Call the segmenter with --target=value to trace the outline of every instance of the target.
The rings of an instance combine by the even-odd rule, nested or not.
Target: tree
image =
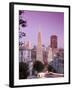
[[[43,63],[39,61],[35,61],[33,67],[34,70],[38,72],[42,72],[44,68],[44,64]]]
[[[21,30],[20,26],[21,27],[23,28],[27,26],[26,23],[27,23],[25,19],[23,18],[25,17],[21,17],[24,15],[21,14],[24,14],[24,10],[19,10],[19,38],[25,37],[26,35],[26,33],[22,31]],[[22,45],[20,41],[19,40],[19,45]]]
[[[19,79],[26,79],[28,76],[29,74],[29,70],[28,72],[29,69],[28,64],[23,62],[20,62],[19,65]]]
[[[47,70],[48,68],[48,72],[52,72],[56,73],[56,70],[50,65],[48,65]]]
[[[24,10],[19,10],[19,25],[23,26],[21,27],[26,27],[26,22],[22,16],[22,15],[24,12]]]

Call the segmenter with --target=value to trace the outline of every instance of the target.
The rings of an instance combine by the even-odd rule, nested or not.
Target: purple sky
[[[24,14],[22,15],[23,17],[27,22],[27,27],[23,28],[22,31],[24,31],[26,33],[26,37],[23,38],[22,41],[29,41],[33,44],[31,45],[37,45],[38,39],[37,41],[38,35],[39,30],[41,33],[42,31],[42,44],[44,44],[46,46],[50,45],[50,36],[53,35],[57,35],[58,37],[58,45],[59,49],[61,46],[63,49],[64,45],[64,13],[62,12],[52,12],[38,11],[24,11]]]

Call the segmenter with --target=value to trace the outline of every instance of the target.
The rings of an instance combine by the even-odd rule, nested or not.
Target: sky
[[[23,43],[25,41],[30,41],[32,45],[37,45],[38,41],[37,38],[38,40],[38,32],[41,32],[42,34],[42,44],[46,46],[46,47],[50,45],[50,39],[51,35],[57,35],[58,39],[58,48],[64,48],[64,13],[62,12],[53,12],[39,11],[27,11],[25,10],[23,15],[22,13],[22,18],[27,21],[27,26],[21,29],[22,31],[26,33],[26,37],[22,38]]]

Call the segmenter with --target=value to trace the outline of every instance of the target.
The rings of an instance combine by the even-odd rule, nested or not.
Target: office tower
[[[52,49],[57,48],[57,36],[56,35],[52,35],[51,38],[51,42],[50,40],[51,44],[51,47]]]
[[[31,43],[32,42],[28,41],[27,40],[26,49],[31,49],[32,48]]]
[[[49,64],[51,61],[53,61],[53,55],[52,48],[50,47],[48,47],[48,59],[47,60]]]
[[[31,57],[33,62],[36,61],[36,54],[37,48],[38,47],[34,46],[31,51]]]

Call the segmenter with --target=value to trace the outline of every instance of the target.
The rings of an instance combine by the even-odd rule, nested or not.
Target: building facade
[[[51,38],[51,42],[50,40],[51,44],[50,45],[52,49],[57,48],[58,48],[57,43],[57,36],[56,35],[52,35]]]
[[[37,52],[36,56],[37,54],[36,59],[36,60],[41,61],[43,64],[44,62],[43,63],[43,58],[42,45],[42,33],[40,32],[38,32],[38,39]]]

